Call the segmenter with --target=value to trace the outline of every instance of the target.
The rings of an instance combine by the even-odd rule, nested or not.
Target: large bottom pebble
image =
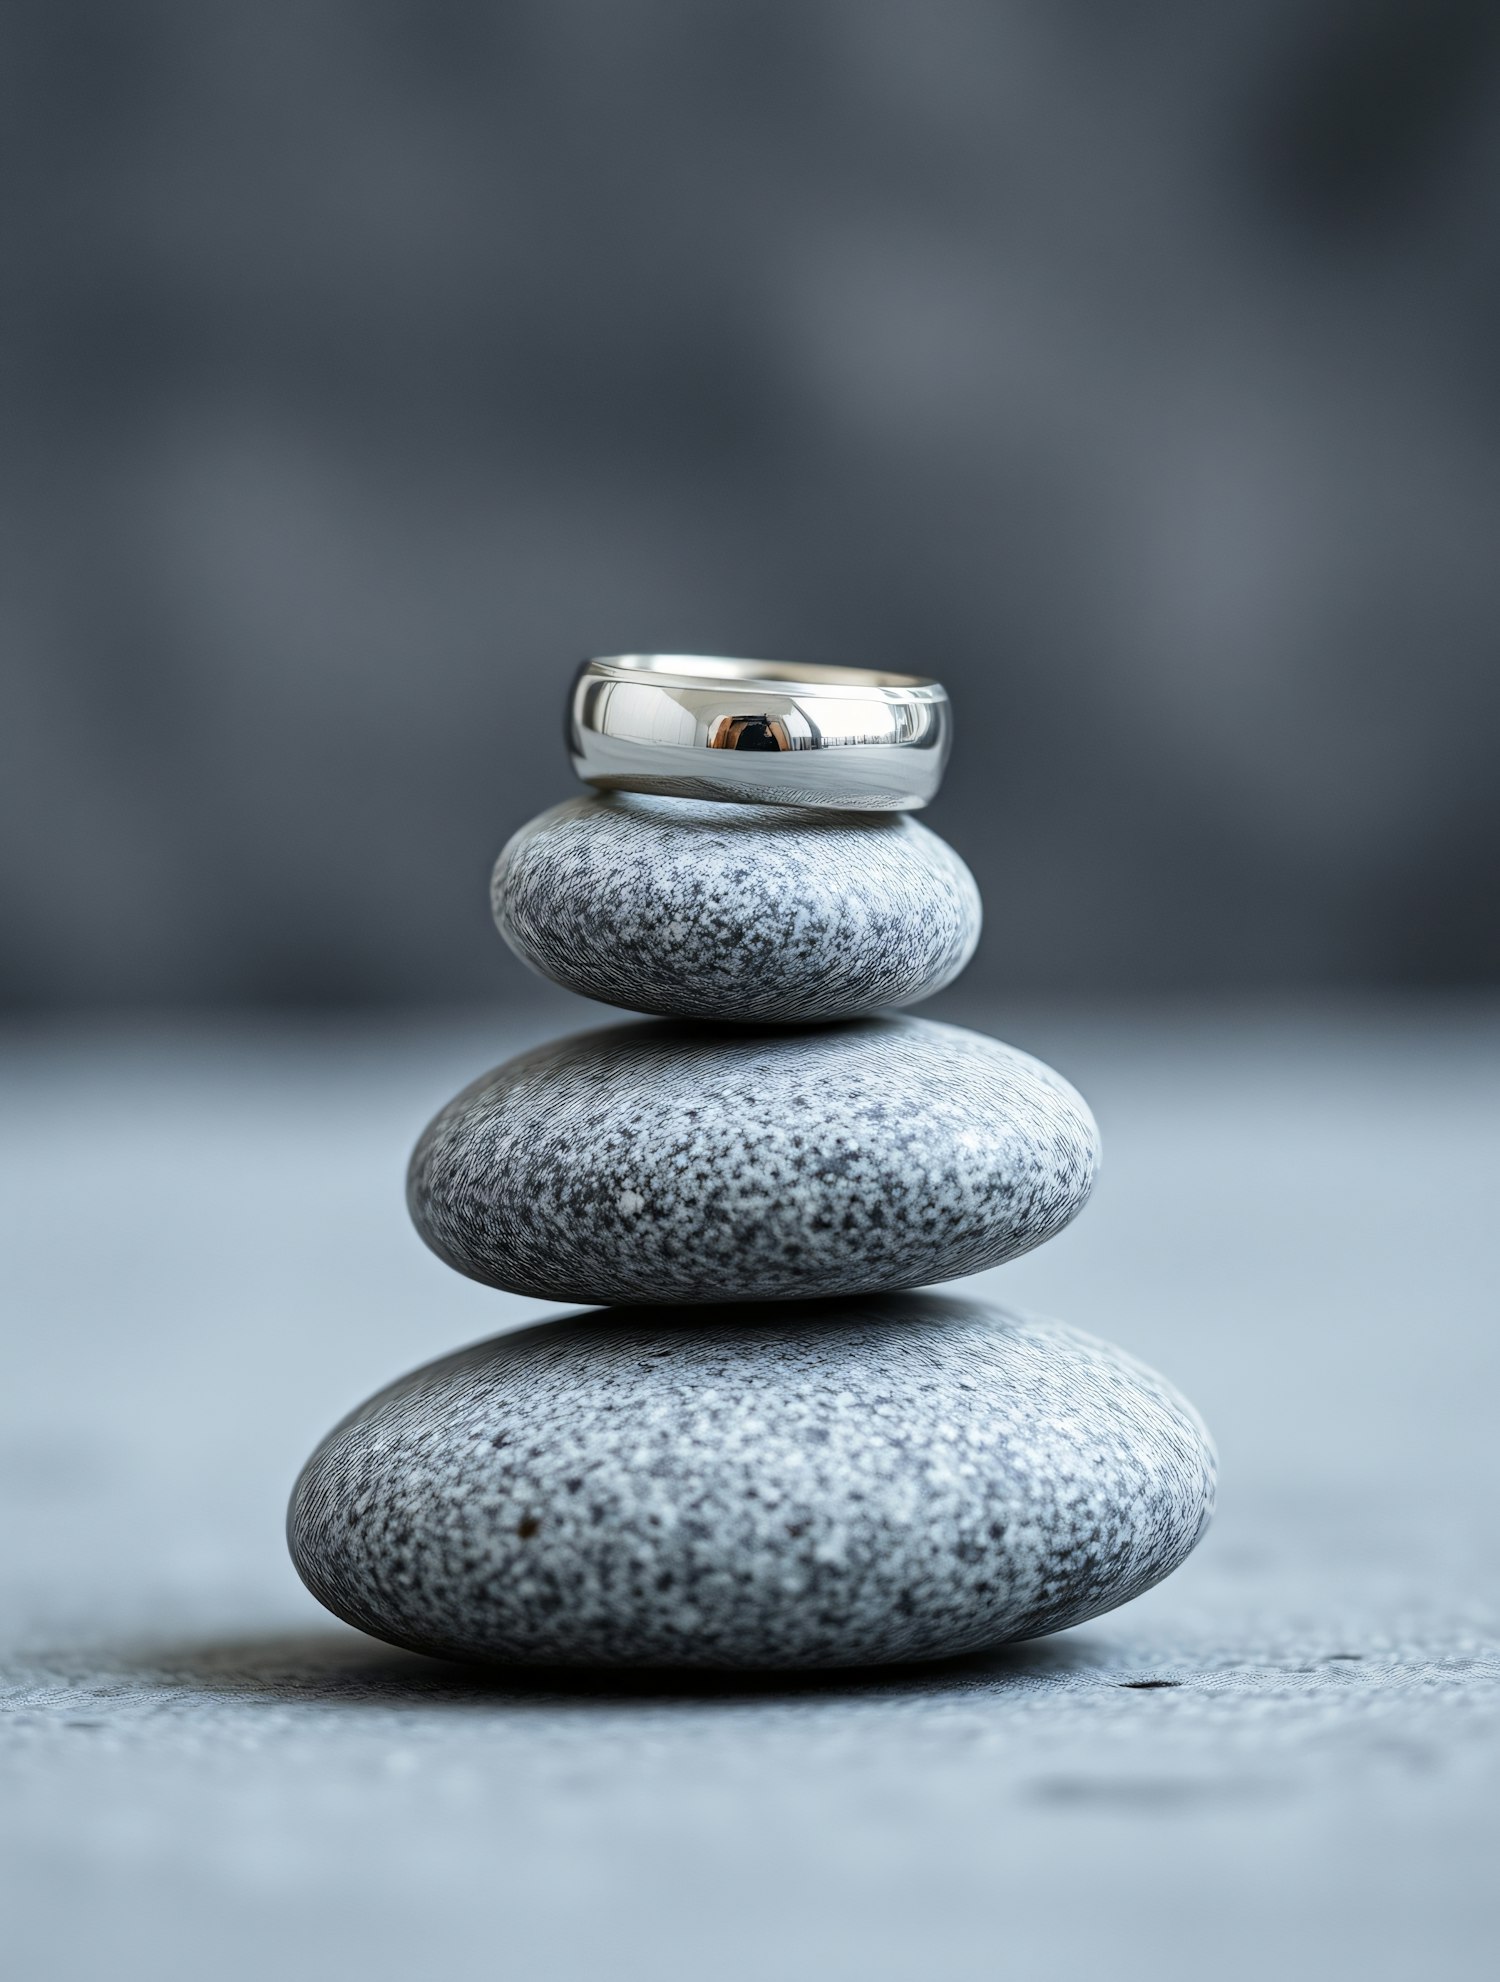
[[[302,1471],[288,1515],[292,1559],[313,1593],[341,1618],[397,1645],[456,1659],[611,1667],[823,1668],[939,1658],[1060,1630],[1136,1597],[1179,1565],[1205,1531],[1214,1500],[1214,1450],[1196,1413],[1164,1380],[1113,1346],[1057,1324],[943,1296],[904,1295],[787,1308],[605,1310],[541,1324],[441,1359],[376,1395],[328,1436]]]

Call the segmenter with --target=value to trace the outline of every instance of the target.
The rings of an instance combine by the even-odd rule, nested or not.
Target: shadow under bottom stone
[[[284,1634],[250,1635],[137,1646],[117,1666],[141,1680],[203,1694],[327,1706],[459,1708],[574,1700],[580,1703],[734,1701],[943,1696],[1084,1674],[1100,1667],[1101,1650],[1068,1643],[1033,1642],[937,1661],[810,1671],[704,1671],[654,1667],[593,1668],[452,1661],[390,1648],[331,1630]]]

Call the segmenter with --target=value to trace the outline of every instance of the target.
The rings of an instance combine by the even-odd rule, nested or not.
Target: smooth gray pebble
[[[1049,1067],[1010,1046],[958,1027],[896,1016],[834,1026],[751,1030],[640,1021],[541,1045],[481,1077],[444,1108],[421,1137],[409,1167],[408,1202],[420,1236],[457,1271],[512,1292],[565,1302],[689,1302],[830,1297],[900,1290],[978,1272],[1018,1255],[1062,1230],[1088,1198],[1098,1158],[1097,1128],[1081,1096]]]
[[[981,930],[981,905],[975,881],[958,853],[907,814],[831,815],[773,806],[750,806],[622,793],[574,797],[520,828],[498,857],[491,889],[494,919],[511,948],[538,973],[581,995],[643,1013],[725,1021],[774,1022],[845,1018],[915,1002],[951,983],[971,957]]]
[[[288,1519],[292,1558],[314,1595],[347,1622],[406,1648],[464,1659],[604,1666],[834,1667],[943,1657],[1059,1630],[1126,1602],[1180,1565],[1206,1528],[1214,1501],[1214,1449],[1196,1413],[1165,1381],[1113,1346],[1054,1323],[948,1297],[912,1296],[769,1311],[610,1310],[544,1323],[435,1361],[367,1402],[323,1441],[297,1483]]]

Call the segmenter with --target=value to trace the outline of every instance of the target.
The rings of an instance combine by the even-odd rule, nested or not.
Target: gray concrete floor
[[[1475,1976],[1491,1973],[1500,1914],[1500,1632],[1497,1628],[1496,1448],[1500,1022],[1456,1007],[1271,1016],[966,1014],[1056,1062],[1095,1103],[1107,1157],[1095,1203],[1058,1241],[968,1286],[1112,1337],[1167,1372],[1203,1410],[1222,1447],[1221,1515],[1195,1559],[1156,1593],[1075,1633],[960,1665],[802,1683],[490,1679],[390,1652],[325,1619],[293,1578],[280,1540],[283,1503],[300,1460],[334,1419],[406,1366],[547,1310],[460,1282],[420,1249],[400,1205],[406,1147],[448,1092],[534,1035],[595,1022],[592,1008],[560,1001],[529,1019],[379,1027],[168,1027],[10,1033],[0,1051],[0,1214],[6,1320],[0,1476],[8,1517],[0,1578],[0,1859],[7,1968],[21,1979],[497,1975],[537,1978],[1084,1976]]]

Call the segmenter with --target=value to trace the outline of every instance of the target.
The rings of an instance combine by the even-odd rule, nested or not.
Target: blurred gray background
[[[0,533],[0,1008],[0,1306],[13,1321],[0,1412],[0,1914],[27,1982],[304,1982],[517,1972],[537,1982],[899,1982],[960,1975],[1478,1982],[1494,1969],[1500,1718],[1496,1457],[1500,1004],[1399,992],[1494,990],[1499,982],[1500,11],[1491,0],[755,0],[13,0],[0,14]],[[1087,1629],[978,1662],[788,1686],[640,1688],[455,1671],[380,1648],[320,1615],[286,1560],[281,1515],[298,1464],[332,1421],[402,1369],[545,1310],[440,1270],[400,1213],[404,1156],[434,1106],[486,1064],[591,1015],[533,982],[489,927],[486,871],[508,833],[569,790],[560,705],[579,656],[641,646],[871,662],[940,673],[956,695],[961,741],[932,821],[975,867],[990,923],[960,996],[1090,1096],[1109,1152],[1095,1206],[1055,1242],[962,1290],[1058,1314],[1163,1368],[1205,1412],[1224,1459],[1221,1515],[1179,1576]]]
[[[1500,568],[1500,94],[1495,9],[1480,0],[1160,0],[1123,9],[1079,0],[714,4],[461,0],[24,0],[5,9],[5,581],[0,607],[0,1000],[16,1009],[523,999],[527,981],[487,927],[485,870],[507,833],[571,787],[558,727],[566,676],[584,652],[678,647],[902,665],[941,674],[957,697],[961,743],[933,821],[971,860],[990,909],[975,991],[1145,993],[1491,984],[1496,979]]]

